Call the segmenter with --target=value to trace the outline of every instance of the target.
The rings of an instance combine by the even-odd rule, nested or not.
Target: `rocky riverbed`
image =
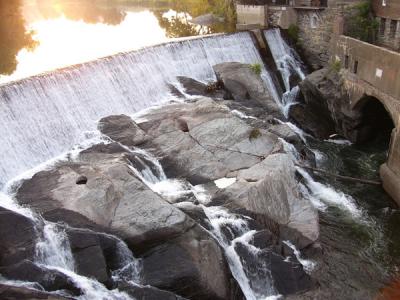
[[[319,215],[299,165],[315,165],[314,153],[304,144],[304,138],[288,124],[257,73],[247,65],[235,62],[213,66],[219,82],[209,85],[184,77],[179,77],[185,92],[170,89],[182,99],[143,112],[136,116],[115,115],[102,118],[98,123],[98,129],[103,136],[101,142],[47,166],[30,177],[14,183],[10,188],[16,203],[0,210],[0,273],[3,277],[0,286],[0,299],[193,299],[264,299],[280,295],[289,299],[334,299],[340,289],[346,290],[341,299],[352,299],[371,294],[358,290],[351,292],[346,281],[338,281],[330,286],[326,283],[341,274],[343,267],[331,267],[343,259],[335,250],[323,226],[321,246]],[[324,250],[332,255],[331,259],[323,258]]]

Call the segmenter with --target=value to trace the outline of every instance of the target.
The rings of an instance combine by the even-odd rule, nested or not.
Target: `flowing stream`
[[[249,33],[238,33],[172,43],[114,56],[6,85],[0,86],[0,118],[4,121],[0,131],[3,141],[0,146],[0,186],[4,186],[10,179],[65,152],[70,146],[78,141],[83,133],[94,130],[97,119],[106,115],[122,113],[130,114],[172,98],[167,87],[171,83],[177,85],[175,76],[186,75],[204,82],[216,79],[211,66],[220,62],[235,61],[250,63],[260,62],[261,58]],[[303,179],[300,188],[304,197],[308,198],[320,211],[321,223],[321,242],[326,252],[321,260],[316,264],[302,258],[302,254],[293,249],[297,257],[308,272],[318,272],[318,264],[327,264],[331,267],[329,274],[320,274],[321,285],[326,287],[341,274],[348,280],[333,287],[339,297],[352,288],[376,291],[390,275],[395,274],[400,261],[400,241],[395,230],[400,223],[400,215],[382,189],[356,184],[350,184],[313,176],[299,167],[298,172]],[[209,225],[207,229],[224,250],[232,273],[248,300],[254,300],[278,297],[264,252],[251,243],[256,232],[249,223],[248,217],[232,213],[221,207],[210,206],[209,197],[203,189],[174,179],[168,179],[157,159],[141,149],[129,149],[137,158],[130,167],[151,189],[169,199],[191,193],[196,197],[207,218]],[[70,246],[63,228],[56,224],[45,222],[41,239],[36,246],[36,263],[50,269],[55,269],[69,276],[84,293],[80,299],[130,299],[128,295],[117,290],[111,291],[97,281],[76,274]],[[298,133],[316,155],[319,167],[349,175],[376,178],[378,165],[384,161],[386,148],[375,147],[359,148],[347,143],[340,144],[329,141],[316,141],[305,134],[291,123],[286,123]],[[292,86],[292,77],[304,78],[305,74],[302,64],[294,50],[289,47],[277,29],[264,32],[285,85],[285,94],[280,100],[267,71],[263,70],[263,77],[271,95],[281,104],[284,114],[295,103],[298,90],[298,86]],[[140,285],[140,264],[121,240],[119,246],[121,268],[113,273],[113,279],[123,278]],[[15,204],[9,195],[0,194],[0,205],[38,221],[43,221],[31,211]],[[286,150],[292,154],[293,160],[297,160],[299,155],[293,145],[284,142]],[[15,285],[34,286],[34,283],[15,282]],[[290,247],[294,246],[289,240],[285,242]]]

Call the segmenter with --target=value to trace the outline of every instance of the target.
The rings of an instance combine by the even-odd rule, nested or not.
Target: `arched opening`
[[[358,131],[357,140],[357,144],[374,143],[379,143],[383,147],[388,148],[390,143],[391,133],[395,126],[390,114],[386,109],[384,105],[377,98],[370,96],[364,96],[359,102],[356,106],[355,109],[360,112],[361,116],[359,126],[357,126]]]

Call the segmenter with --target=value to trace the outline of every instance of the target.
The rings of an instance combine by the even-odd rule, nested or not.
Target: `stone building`
[[[375,15],[379,23],[378,36],[378,44],[382,45],[397,51],[400,51],[400,0],[373,0],[373,7]]]

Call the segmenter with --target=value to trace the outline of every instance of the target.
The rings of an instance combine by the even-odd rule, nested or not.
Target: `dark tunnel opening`
[[[379,141],[380,144],[387,148],[389,147],[391,135],[392,131],[395,126],[390,114],[386,109],[384,105],[377,99],[373,97],[365,96],[360,102],[357,106],[361,114],[361,122],[358,127],[359,131],[357,140],[358,144],[366,144]]]

